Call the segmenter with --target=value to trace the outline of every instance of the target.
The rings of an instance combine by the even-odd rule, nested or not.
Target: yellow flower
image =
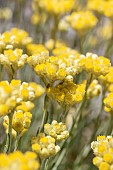
[[[108,163],[104,162],[102,162],[99,167],[99,170],[104,170],[102,169],[106,170],[109,170],[110,166]]]
[[[37,25],[40,21],[41,18],[40,17],[39,13],[37,13],[35,12],[31,17],[31,22],[33,25]]]
[[[78,85],[73,83],[72,81],[65,81],[61,84],[56,85],[58,86],[53,87],[49,87],[49,89],[47,91],[48,96],[52,97],[51,98],[56,100],[59,104],[63,106],[68,105],[74,105],[72,104],[81,102],[84,96],[85,92],[85,86],[86,82],[81,83],[83,84],[78,84]]]
[[[58,145],[55,145],[55,139],[50,136],[45,136],[45,134],[39,133],[38,136],[32,139],[32,150],[36,152],[38,154],[41,159],[47,158],[47,157],[55,155],[59,152],[60,148]]]
[[[67,22],[69,23],[72,28],[80,34],[82,34],[88,30],[92,28],[96,25],[98,21],[96,17],[94,16],[92,12],[88,11],[81,11],[77,12],[74,12],[66,18]]]
[[[9,49],[18,48],[22,47],[22,49],[24,45],[24,48],[27,44],[31,43],[32,39],[32,38],[29,37],[27,32],[21,29],[15,28],[13,28],[9,31],[7,31],[2,34],[0,38],[1,44],[2,44],[1,49],[1,51],[5,49]]]
[[[104,154],[104,161],[111,164],[113,162],[113,158],[112,154],[108,153]]]
[[[112,92],[108,94],[108,95],[104,100],[105,110],[108,112],[112,112],[113,110],[113,93]]]
[[[40,164],[39,163],[36,159],[37,158],[36,154],[32,152],[28,152],[24,153],[24,154],[19,151],[15,151],[17,152],[10,153],[9,155],[4,154],[0,154],[0,161],[1,159],[0,168],[2,170],[12,170],[16,168],[16,169],[21,170],[25,169],[30,170],[38,170],[40,168]]]
[[[48,0],[39,0],[38,2],[35,0],[34,0],[34,4],[33,5],[34,9],[38,9],[38,6],[44,10],[51,14],[57,15],[61,15],[66,13],[70,11],[73,7],[74,3],[74,0],[59,0],[61,1],[55,0],[50,1]],[[35,7],[34,5],[35,3]]]
[[[108,1],[104,0],[98,0],[100,1],[96,0],[89,0],[88,3],[88,8],[92,10],[94,10],[100,13],[101,14],[103,14],[108,17],[112,18],[113,16],[113,10],[112,12],[113,5],[113,1],[111,0],[106,0]]]
[[[101,91],[101,87],[102,88],[100,84],[99,86],[98,80],[94,79],[96,80],[93,80],[88,88],[87,93],[87,98],[91,98],[99,95]]]
[[[49,135],[56,139],[56,141],[60,141],[65,140],[69,137],[69,133],[66,129],[66,125],[63,123],[62,122],[58,123],[57,121],[53,120],[51,124],[45,124],[44,127],[44,132]]]
[[[0,116],[3,116],[9,113],[9,107],[5,104],[0,104]]]
[[[111,170],[113,168],[112,163],[113,165],[113,154],[112,156],[113,150],[113,145],[112,147],[113,137],[111,136],[98,136],[97,139],[97,141],[93,141],[91,144],[91,148],[93,149],[95,156],[93,159],[93,164],[99,168],[99,170],[103,170],[103,169],[107,170]]]
[[[30,112],[27,112],[22,110],[18,110],[14,112],[12,120],[12,134],[14,130],[15,131],[20,134],[23,135],[29,128],[31,123],[32,115]],[[6,115],[4,118],[4,122],[3,124],[6,129],[7,132],[9,121],[9,119]]]

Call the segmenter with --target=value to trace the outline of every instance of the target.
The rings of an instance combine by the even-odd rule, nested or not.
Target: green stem
[[[59,19],[58,16],[54,16],[54,26],[51,32],[51,39],[55,40],[54,41],[54,47],[52,48],[55,48],[56,44],[56,35],[58,28]]]
[[[48,104],[48,96],[46,94],[44,102],[44,112],[41,125],[39,130],[39,134],[41,131],[42,133],[44,129],[44,125],[47,121],[48,117],[48,110],[47,112]]]
[[[8,115],[9,119],[8,132],[6,142],[6,144],[4,148],[4,153],[7,153],[11,151],[12,139],[12,120],[13,114],[11,113]]]
[[[70,134],[71,133],[74,127],[77,122],[78,121],[79,122],[81,118],[81,113],[84,106],[87,100],[87,90],[92,80],[93,75],[91,74],[89,74],[88,77],[87,83],[86,84],[85,93],[82,101],[78,108],[77,107],[76,115],[73,120],[73,122],[72,126],[70,130]],[[79,117],[78,118],[78,116],[79,116]],[[77,120],[77,119],[78,119],[78,120]]]
[[[99,111],[97,116],[95,120],[95,125],[94,130],[88,143],[87,146],[90,146],[90,144],[96,137],[97,136],[99,135],[99,130],[101,129],[98,129],[100,121],[100,117],[103,109],[103,100],[105,96],[105,92],[106,92],[104,88],[103,88],[102,92],[101,103]],[[77,161],[76,159],[74,164],[75,165],[78,160],[78,159],[81,160],[78,158],[82,158],[80,159],[85,160],[89,155],[91,151],[91,149],[89,149],[87,153],[88,154],[84,156],[84,159],[82,156],[83,152],[81,152],[78,156]],[[86,146],[84,146],[83,150],[85,150]]]
[[[65,106],[63,109],[63,111],[60,117],[59,116],[59,121],[65,122],[65,119],[69,111],[69,107]]]
[[[90,141],[91,142],[96,136],[100,135],[98,133],[98,129],[100,121],[100,117],[102,113],[104,104],[103,101],[104,100],[106,91],[105,90],[103,86],[102,93],[101,104],[98,115],[95,121],[95,130],[93,134],[92,133],[92,137]],[[95,132],[96,132],[96,133],[95,134]]]
[[[41,164],[40,170],[47,170],[45,169],[46,165],[47,159],[44,159]]]
[[[3,65],[0,64],[0,82],[2,79],[2,75]]]
[[[50,125],[53,119],[54,108],[54,104],[52,100],[51,99],[50,105],[50,109],[48,119],[48,123],[50,123]]]
[[[55,165],[52,170],[57,170],[65,155],[67,150],[68,149],[64,148],[61,153]]]
[[[16,73],[13,68],[11,64],[11,66],[12,74],[9,74],[9,80],[11,83],[11,80],[16,78]]]
[[[14,152],[17,150],[20,138],[21,137],[20,134],[17,134],[17,136],[15,142]]]

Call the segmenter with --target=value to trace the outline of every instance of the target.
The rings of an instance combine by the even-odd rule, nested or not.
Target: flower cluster
[[[65,81],[61,84],[59,84],[55,87],[50,87],[47,89],[47,93],[50,98],[51,96],[51,98],[56,100],[59,104],[63,106],[68,105],[72,105],[76,103],[78,103],[82,101],[85,93],[86,82],[84,82],[81,84],[75,84],[71,81]]]
[[[21,29],[13,28],[9,31],[4,32],[1,36],[0,34],[0,52],[2,53],[4,49],[7,49],[20,48],[24,47],[32,41],[33,40],[29,37],[27,32]]]
[[[108,1],[104,0],[98,0],[100,1],[96,0],[89,0],[88,3],[88,8],[92,10],[94,10],[108,17],[112,18],[113,17],[113,13],[112,8],[113,10],[113,0],[106,0]]]
[[[111,65],[110,60],[102,56],[97,56],[96,54],[88,53],[85,55],[87,56],[81,55],[75,50],[72,50],[72,49],[65,46],[61,47],[58,47],[54,49],[53,48],[53,52],[54,56],[49,56],[49,52],[47,50],[41,52],[36,55],[29,56],[27,60],[29,65],[33,67],[38,76],[39,76],[46,80],[46,81],[51,84],[57,80],[63,81],[61,80],[67,79],[68,76],[73,76],[83,71],[84,70],[88,73],[92,73],[97,76],[104,75],[106,75],[109,71],[109,69]]]
[[[30,44],[27,46],[28,52],[28,53],[33,54],[32,56],[28,57],[27,61],[30,66],[34,68],[35,67],[37,66],[35,65],[40,65],[46,62],[46,61],[49,57],[49,54],[48,49],[47,51],[43,45],[40,45]]]
[[[88,30],[92,28],[96,25],[98,20],[97,19],[93,14],[92,12],[88,11],[77,11],[79,12],[74,12],[70,15],[66,17],[67,22],[71,25],[70,26],[80,34],[82,34]]]
[[[19,68],[23,67],[25,64],[27,60],[28,56],[25,54],[23,54],[23,50],[21,49],[16,48],[15,50],[10,49],[6,50],[4,50],[3,54],[0,54],[0,64],[4,66],[7,70],[7,72],[11,75],[15,74]]]
[[[32,101],[36,98],[41,96],[44,92],[44,91],[43,87],[37,84],[30,82],[32,83],[27,83],[23,82],[22,85],[20,80],[12,80],[10,84],[8,81],[1,81],[0,84],[0,91],[1,95],[0,100],[0,116],[3,116],[9,113],[14,110],[16,106],[21,105],[23,101]],[[31,103],[29,107],[32,107],[32,105]],[[24,103],[23,105],[25,106]]]
[[[80,61],[78,59],[80,55],[79,54],[76,50],[73,50],[64,46],[63,48],[55,48],[53,51],[54,56],[49,56],[49,54],[47,50],[41,52],[36,55],[31,55],[33,56],[28,57],[28,64],[33,67],[36,73],[43,78],[44,78],[50,83],[55,81],[56,80],[61,80],[65,79],[68,75],[74,75],[79,72],[80,72],[81,68],[80,65]]]
[[[56,41],[56,47],[52,50],[54,51],[52,51],[54,56],[63,56],[65,58],[71,56],[69,55],[73,55],[73,61],[72,61],[73,63],[75,59],[76,60],[79,59],[80,55],[80,54],[77,50],[67,47],[67,46],[60,43],[58,44]]]
[[[40,55],[42,52],[42,54],[47,53],[49,55],[47,50],[44,45],[40,44],[37,44],[31,43],[26,46],[27,52],[29,55]],[[35,58],[36,58],[36,57],[35,56]]]
[[[109,93],[107,97],[104,99],[104,103],[105,107],[104,108],[106,112],[113,112],[113,92]]]
[[[61,15],[66,13],[70,11],[73,7],[74,3],[74,0],[59,0],[61,1],[55,0],[50,1],[48,0],[34,0],[33,3],[33,8],[36,14],[36,12],[37,12],[39,8],[51,14],[57,15]]]
[[[65,124],[61,122],[59,123],[55,120],[53,120],[51,124],[48,123],[44,125],[44,132],[49,135],[56,139],[56,141],[61,141],[67,139],[69,137],[69,133],[66,129],[66,125]]]
[[[16,170],[14,169],[23,170],[38,170],[40,167],[40,165],[38,161],[36,160],[37,156],[35,153],[31,152],[27,152],[24,154],[19,151],[15,151],[17,152],[11,153],[8,155],[4,154],[0,154],[0,169],[3,170]]]
[[[91,73],[97,76],[104,75],[104,76],[108,73],[111,66],[110,60],[102,56],[99,56],[95,54],[89,53],[87,53],[86,56],[83,56],[81,62],[85,63],[84,64],[84,70],[89,73]]]
[[[105,86],[108,91],[113,91],[111,89],[113,82],[113,68],[112,65],[109,69],[109,72],[104,76],[101,75],[99,78],[100,82]]]
[[[63,123],[62,122],[58,123],[57,121],[53,120],[51,124],[48,123],[44,125],[44,131],[47,135],[47,136],[43,133],[39,133],[37,137],[32,138],[32,150],[36,152],[40,157],[41,159],[46,158],[50,156],[54,156],[55,155],[60,151],[60,147],[57,145],[56,144],[57,141],[59,141],[65,140],[69,137],[69,133],[66,129],[66,125]]]
[[[14,112],[12,122],[12,133],[15,137],[17,134],[22,135],[28,130],[31,123],[32,114],[28,111],[24,112],[23,110],[18,110]],[[9,118],[10,117],[6,116],[5,115],[3,124],[6,130],[6,134],[8,129],[9,123]]]
[[[111,136],[98,136],[97,139],[97,141],[93,141],[91,145],[92,150],[93,148],[94,154],[95,156],[93,160],[93,164],[99,168],[99,170],[113,170],[113,137]]]
[[[55,139],[53,137],[49,136],[45,136],[45,134],[43,133],[39,133],[38,136],[33,138],[32,141],[32,150],[36,152],[39,156],[41,159],[46,158],[50,156],[54,156],[55,155],[59,152],[60,148],[59,146],[55,144]]]
[[[98,80],[94,79],[96,80],[93,80],[87,90],[87,98],[89,98],[89,99],[93,97],[98,96],[100,93],[102,88],[100,84],[99,85]]]

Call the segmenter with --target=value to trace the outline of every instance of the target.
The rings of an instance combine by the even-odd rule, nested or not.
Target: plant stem
[[[2,75],[3,65],[0,64],[0,82],[2,79]]]
[[[48,110],[47,112],[48,104],[48,96],[46,94],[44,101],[44,111],[41,125],[39,131],[39,133],[43,131],[44,129],[44,125],[47,121],[48,117]]]
[[[54,26],[51,32],[51,39],[55,40],[54,41],[54,47],[52,48],[55,48],[56,44],[56,35],[58,28],[59,19],[58,16],[54,16]]]
[[[12,137],[12,120],[13,114],[11,113],[8,115],[9,119],[8,132],[6,142],[6,144],[4,148],[4,153],[7,153],[11,151]]]
[[[14,152],[17,150],[19,141],[21,136],[19,135],[21,134],[17,134],[16,140],[15,143]]]
[[[45,167],[46,167],[46,163],[47,159],[44,159],[41,164],[40,170],[46,170]]]
[[[61,153],[55,165],[52,170],[57,170],[57,169],[62,161],[66,153],[67,149],[65,148],[64,148]]]

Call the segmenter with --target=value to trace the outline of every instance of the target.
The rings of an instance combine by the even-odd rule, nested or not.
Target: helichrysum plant
[[[0,160],[0,170],[82,170],[80,169],[89,170],[113,170],[113,114],[113,59],[112,61],[113,53],[113,0],[37,0],[27,1],[17,0],[19,1],[3,2],[0,3],[0,69]],[[8,7],[5,7],[6,3]]]

